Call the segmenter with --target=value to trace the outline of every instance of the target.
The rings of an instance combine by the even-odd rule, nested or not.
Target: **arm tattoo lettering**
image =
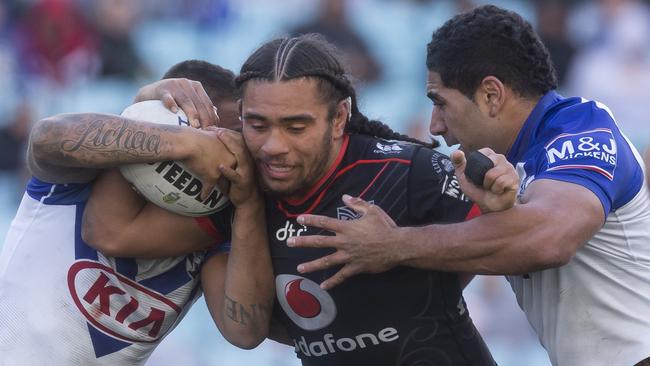
[[[83,149],[94,151],[110,153],[121,152],[134,156],[149,156],[154,157],[160,154],[161,137],[158,130],[145,131],[134,128],[128,121],[122,120],[120,125],[110,124],[103,120],[95,120],[88,124],[81,125],[75,130],[79,135],[69,139],[63,139],[60,145],[61,150],[68,153],[72,153]]]
[[[223,310],[226,316],[234,322],[243,326],[251,326],[256,327],[260,326],[260,323],[268,321],[270,312],[270,307],[265,304],[241,304],[225,294],[225,302]]]

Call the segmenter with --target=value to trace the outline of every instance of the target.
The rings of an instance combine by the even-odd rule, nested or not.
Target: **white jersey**
[[[175,327],[201,293],[199,275],[204,252],[182,257],[146,260],[107,257],[87,245],[81,238],[81,220],[90,189],[90,184],[53,185],[32,178],[8,233],[0,257],[0,365],[142,365],[165,336]]]
[[[520,195],[531,182],[537,179],[553,179],[581,185],[592,191],[601,201],[606,217],[604,225],[593,238],[580,248],[568,264],[522,276],[508,276],[518,301],[548,352],[554,366],[631,366],[650,356],[650,202],[640,156],[617,127],[608,109],[599,103],[573,98],[563,98],[554,92],[550,92],[542,98],[529,117],[508,155],[509,161],[516,165],[521,179]]]

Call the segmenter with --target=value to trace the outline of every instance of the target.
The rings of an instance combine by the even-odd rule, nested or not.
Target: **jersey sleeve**
[[[32,198],[45,204],[52,205],[75,205],[87,201],[92,188],[92,183],[79,183],[55,184],[42,181],[35,177],[32,177],[26,187],[26,193]]]
[[[463,193],[454,172],[454,168],[450,159],[445,155],[426,148],[420,148],[414,155],[408,183],[409,196],[408,200],[410,216],[423,223],[440,222],[458,222],[467,219],[478,211]]]
[[[634,149],[620,131],[608,111],[596,108],[590,116],[592,122],[585,128],[557,135],[547,141],[538,157],[536,179],[550,179],[573,183],[585,187],[594,193],[600,201],[606,216],[632,199],[643,185],[643,172]]]

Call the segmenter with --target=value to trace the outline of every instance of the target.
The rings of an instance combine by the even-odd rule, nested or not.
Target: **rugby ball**
[[[201,200],[200,195],[202,188],[202,183],[199,178],[185,167],[181,162],[171,161],[124,165],[120,167],[121,174],[128,180],[137,191],[149,201],[167,210],[186,216],[204,216],[220,211],[229,204],[228,198],[215,188],[205,200]],[[169,125],[186,126],[183,128],[190,128],[186,115],[180,110],[175,114],[165,107],[160,100],[138,102],[126,108],[121,115],[126,118]]]

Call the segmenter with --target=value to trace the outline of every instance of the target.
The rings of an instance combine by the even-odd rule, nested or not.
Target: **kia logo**
[[[180,307],[167,298],[114,271],[114,269],[97,262],[85,260],[76,261],[69,269],[67,281],[70,293],[79,310],[93,326],[104,333],[124,341],[150,343],[155,342],[172,327],[181,311]]]

